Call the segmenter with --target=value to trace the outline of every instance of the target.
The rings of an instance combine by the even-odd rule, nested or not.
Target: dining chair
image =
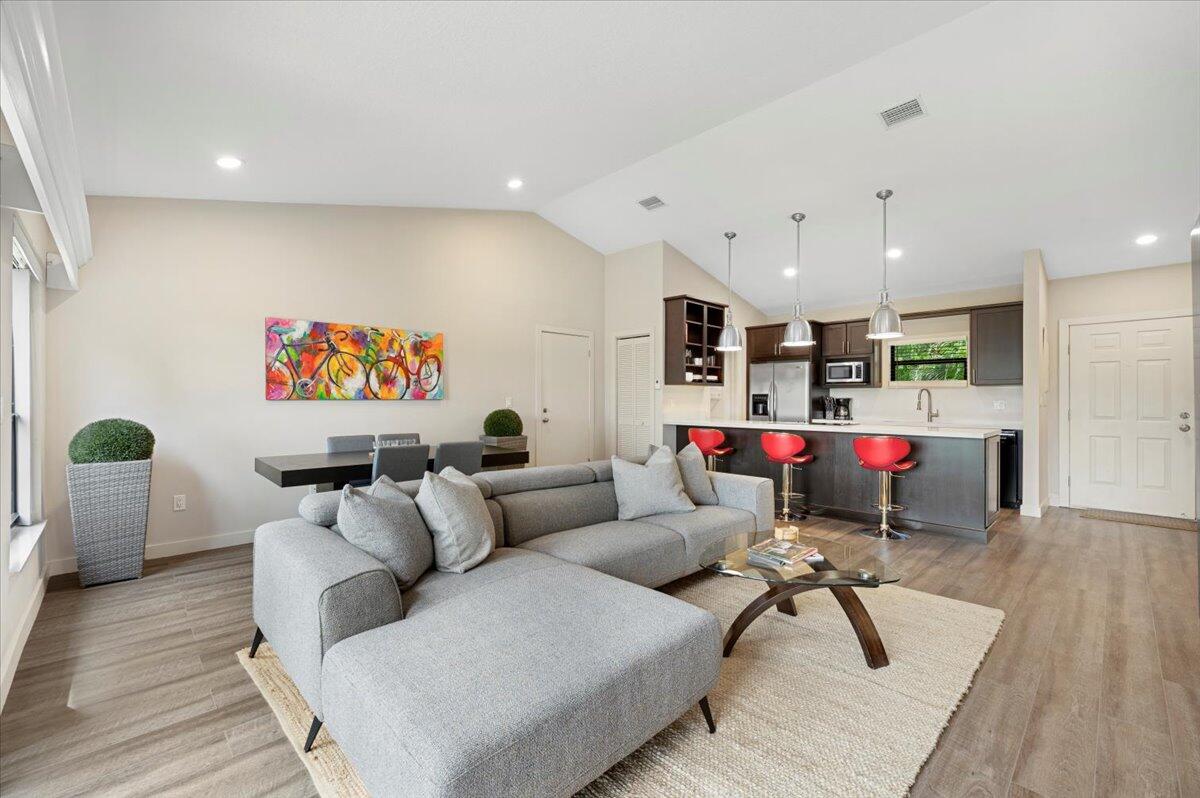
[[[385,433],[376,435],[376,448],[383,448],[393,446],[398,446],[417,445],[421,443],[419,433]]]
[[[427,470],[430,446],[426,445],[406,445],[402,446],[386,446],[376,450],[373,463],[372,482],[385,474],[397,483],[401,482],[421,479]]]
[[[434,471],[440,474],[445,467],[452,466],[464,474],[469,475],[477,473],[482,470],[482,458],[484,444],[480,441],[443,442],[438,444],[435,456]]]
[[[373,435],[344,435],[340,436],[327,436],[327,454],[337,453],[369,452],[374,449],[375,440]],[[348,484],[357,487],[365,487],[371,485],[371,480],[351,480]]]

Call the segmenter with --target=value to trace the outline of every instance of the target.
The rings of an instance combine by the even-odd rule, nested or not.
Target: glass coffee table
[[[801,536],[797,543],[818,548],[819,556],[792,567],[770,567],[748,564],[747,547],[768,539],[772,532],[734,535],[710,546],[700,555],[700,566],[717,574],[762,582],[768,589],[751,602],[732,623],[724,638],[723,655],[728,657],[737,641],[754,620],[773,606],[783,613],[796,616],[793,596],[812,590],[826,588],[831,590],[854,629],[869,667],[873,669],[887,666],[889,662],[884,647],[872,620],[853,588],[875,588],[880,585],[899,581],[900,576],[874,557],[852,556],[850,545]],[[834,564],[837,560],[853,563],[853,567],[843,570]]]

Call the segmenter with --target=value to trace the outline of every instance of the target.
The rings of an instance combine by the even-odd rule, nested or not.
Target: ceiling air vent
[[[906,121],[925,115],[925,110],[919,98],[914,99],[904,102],[880,112],[880,116],[886,127],[892,127]]]
[[[638,204],[648,211],[652,211],[665,206],[666,203],[657,196],[651,196],[639,201]]]

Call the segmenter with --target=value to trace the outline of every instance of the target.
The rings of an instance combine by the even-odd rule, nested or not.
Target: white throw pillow
[[[675,456],[669,449],[663,447],[655,452],[642,466],[614,456],[612,460],[614,485],[618,506],[618,519],[627,520],[663,513],[680,513],[694,510],[695,506],[686,494]]]
[[[463,573],[486,559],[493,550],[494,525],[479,486],[471,478],[450,466],[438,474],[426,472],[416,498],[416,504],[433,537],[435,567],[441,572]]]

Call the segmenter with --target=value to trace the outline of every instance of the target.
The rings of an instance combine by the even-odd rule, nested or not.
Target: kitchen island
[[[892,435],[909,440],[917,467],[892,482],[893,501],[907,508],[890,514],[897,529],[953,534],[987,542],[1000,511],[999,478],[999,428],[854,423],[847,425],[711,419],[672,419],[664,424],[664,443],[678,450],[688,444],[688,430],[694,426],[721,429],[734,452],[718,461],[718,470],[771,478],[779,491],[782,478],[781,467],[766,460],[759,437],[765,431],[792,432],[803,436],[807,444],[805,452],[814,455],[815,461],[794,471],[794,490],[807,494],[807,503],[831,516],[876,524],[880,513],[871,506],[878,502],[878,475],[861,467],[853,450],[853,439],[865,435]]]

